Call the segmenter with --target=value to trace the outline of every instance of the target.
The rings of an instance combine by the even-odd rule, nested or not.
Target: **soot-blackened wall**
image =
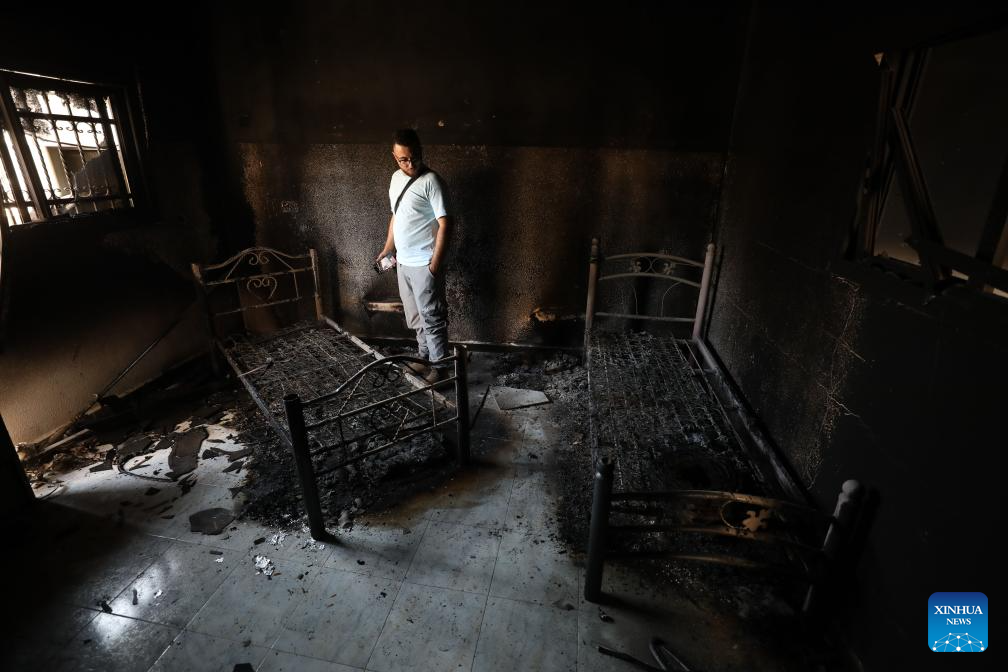
[[[768,4],[757,7],[740,87],[732,152],[722,196],[718,231],[719,269],[709,339],[801,483],[829,511],[844,479],[859,478],[875,494],[875,515],[852,602],[855,643],[867,669],[889,669],[924,655],[923,608],[933,591],[990,590],[994,580],[991,540],[998,483],[989,464],[1005,439],[996,421],[1003,413],[1003,387],[1008,369],[1008,318],[1003,300],[949,291],[932,297],[898,279],[843,259],[873,132],[880,80],[873,53],[907,46],[984,18],[961,5],[936,15],[817,18],[792,7],[785,12]]]
[[[370,267],[384,240],[389,217],[388,182],[394,169],[390,142],[393,129],[407,125],[419,129],[429,164],[447,179],[458,216],[448,273],[452,340],[576,344],[578,340],[530,318],[537,306],[568,315],[583,312],[590,239],[598,234],[610,251],[641,246],[699,258],[711,233],[735,91],[747,9],[743,3],[723,2],[701,11],[667,3],[630,3],[611,13],[572,3],[513,3],[505,6],[435,1],[421,11],[389,3],[298,3],[270,17],[245,14],[217,16],[217,73],[228,138],[243,167],[242,182],[255,219],[257,241],[284,249],[313,245],[320,250],[326,308],[351,330],[371,336],[407,336],[401,316],[368,316],[361,303],[367,299],[396,299],[394,276],[376,276]]]

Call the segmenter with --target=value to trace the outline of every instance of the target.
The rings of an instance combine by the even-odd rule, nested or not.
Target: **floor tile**
[[[537,417],[528,419],[523,426],[523,438],[521,450],[516,459],[516,463],[552,468],[558,466],[558,461],[564,447],[562,443],[572,439],[561,434],[558,426],[550,420],[548,413],[541,413]]]
[[[271,650],[256,672],[358,672],[363,669],[317,659],[309,658],[275,650]]]
[[[203,546],[176,541],[111,602],[113,613],[169,625],[184,627],[239,564],[247,564],[245,555],[235,551],[209,549]]]
[[[510,533],[503,535],[490,590],[490,596],[534,602],[538,604],[574,609],[578,603],[580,570],[568,553],[560,553],[561,549],[550,538],[536,534]]]
[[[512,480],[511,475],[512,469],[490,465],[483,465],[473,468],[454,479],[439,490],[437,499],[431,513],[431,521],[443,523],[457,523],[487,527],[500,528],[505,525],[507,518],[507,508],[511,495]]]
[[[516,467],[514,483],[506,517],[508,529],[514,531],[533,531],[545,534],[557,532],[557,500],[548,490],[548,475],[546,471],[529,467]]]
[[[510,440],[484,437],[472,442],[472,457],[475,462],[489,464],[502,467],[510,467],[515,461],[522,444],[521,440]]]
[[[490,598],[487,604],[479,636],[472,672],[482,672],[520,670],[536,670],[542,672],[577,672],[577,612],[499,598]]]
[[[61,600],[83,607],[98,608],[102,601],[111,601],[144,570],[154,562],[172,544],[169,540],[138,533],[125,532],[96,536],[80,544],[68,545],[64,552],[47,560],[53,580],[50,589],[57,589]]]
[[[297,562],[309,567],[324,565],[332,552],[335,544],[329,541],[317,541],[313,539],[307,529],[292,531],[284,531],[272,528],[266,528],[263,534],[265,541],[259,544],[254,544],[255,540],[259,538],[253,539],[253,545],[249,552],[251,554],[265,554],[272,558],[277,558]],[[245,521],[240,521],[239,528],[249,524]]]
[[[341,531],[338,536],[339,542],[335,544],[324,566],[371,576],[402,580],[405,576],[429,523],[429,519],[416,517],[396,526],[377,523],[358,522],[351,531]]]
[[[61,672],[143,672],[149,669],[178,633],[180,629],[105,613],[101,613],[79,632],[67,646],[63,647],[53,659],[52,668]]]
[[[501,411],[497,409],[491,394],[470,429],[472,439],[476,440],[484,438],[490,438],[508,440],[521,440],[523,435],[523,423],[521,418],[512,411]]]
[[[52,661],[57,653],[51,641],[33,640],[29,641],[17,641],[11,646],[0,652],[0,670],[43,670],[52,668]]]
[[[11,624],[6,626],[5,642],[9,643],[0,648],[0,670],[32,670],[45,669],[49,660],[54,656],[58,648],[73,640],[77,633],[98,615],[99,611],[54,602],[36,603],[18,604]]]
[[[234,438],[235,430],[216,424],[210,424],[206,426],[208,436],[200,449],[200,458],[194,473],[199,483],[206,485],[213,485],[223,487],[237,487],[245,481],[246,473],[243,468],[237,471],[224,472],[224,470],[236,462],[247,458],[239,458],[233,461],[226,455],[215,454],[205,458],[201,456],[209,449],[213,453],[217,451],[225,451],[231,453],[242,451],[246,446],[235,443]]]
[[[308,595],[292,607],[283,619],[282,627],[273,648],[278,650],[358,667],[365,667],[394,602],[399,586],[399,581],[361,575],[343,571],[325,569],[310,585]]]
[[[190,508],[196,504],[196,497],[191,490],[176,483],[160,483],[136,479],[130,476],[120,474],[120,478],[127,479],[143,485],[143,492],[129,501],[131,505],[123,508],[126,524],[140,531],[161,536],[172,536],[169,531],[178,526],[178,521],[186,518]]]
[[[406,576],[406,580],[418,584],[485,594],[489,590],[501,538],[491,530],[466,525],[446,524],[432,522],[426,531]]]
[[[150,668],[150,672],[230,672],[237,664],[248,663],[254,670],[269,652],[267,648],[193,632],[183,632],[175,638],[154,665]]]
[[[628,561],[607,563],[603,577],[604,604],[593,604],[580,597],[579,622],[581,670],[623,670],[609,657],[598,654],[597,645],[624,651],[642,660],[653,661],[648,646],[652,637],[660,637],[678,657],[693,669],[713,669],[787,672],[814,669],[813,664],[792,653],[800,648],[801,638],[795,628],[782,619],[746,619],[733,606],[722,601],[725,593],[719,590],[716,600],[707,595],[691,592],[690,585],[711,585],[718,580],[711,578],[697,579],[698,565],[677,563],[665,571],[647,570],[647,563]],[[672,582],[668,572],[680,572],[683,578]]]
[[[119,473],[117,469],[91,473],[88,466],[68,474],[64,478],[66,488],[56,496],[61,505],[79,510],[97,516],[115,518],[121,509],[126,515],[131,508],[144,506],[145,494],[150,486],[150,482]]]
[[[470,669],[486,597],[460,591],[420,586],[405,582],[402,586],[367,668],[376,672],[392,672],[422,670],[426,672],[464,672]]]
[[[257,572],[253,557],[247,556],[238,565],[187,626],[188,630],[244,642],[248,640],[255,646],[269,646],[276,639],[284,615],[292,606],[306,596],[311,583],[310,579],[306,580],[304,574],[307,568],[299,564],[281,560],[274,561],[275,572],[271,577]]]

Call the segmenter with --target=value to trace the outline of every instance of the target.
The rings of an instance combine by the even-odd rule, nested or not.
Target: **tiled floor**
[[[285,535],[241,519],[215,537],[189,531],[188,514],[208,507],[237,507],[229,491],[243,476],[222,472],[222,460],[200,460],[195,487],[182,497],[177,485],[150,482],[111,471],[92,473],[84,468],[41,504],[40,519],[4,557],[5,609],[14,636],[0,653],[1,670],[230,671],[243,662],[262,672],[289,670],[319,672],[424,670],[618,671],[635,669],[631,664],[599,653],[600,643],[650,662],[649,637],[659,635],[696,670],[807,670],[791,654],[773,647],[740,616],[713,611],[671,587],[657,588],[619,564],[607,569],[605,588],[616,600],[603,609],[582,599],[583,556],[556,543],[554,501],[545,474],[555,463],[551,456],[548,407],[499,412],[490,397],[472,434],[476,464],[437,490],[380,516],[363,518],[335,544],[317,544],[302,530]],[[474,406],[480,401],[488,373],[476,365],[471,395]],[[269,557],[272,576],[256,570],[256,556]]]

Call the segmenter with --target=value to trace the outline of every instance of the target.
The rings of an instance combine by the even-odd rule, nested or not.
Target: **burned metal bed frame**
[[[598,239],[593,239],[590,259],[584,342],[589,388],[589,431],[594,477],[584,596],[589,602],[603,602],[602,581],[606,559],[636,557],[659,558],[781,571],[801,578],[806,584],[801,612],[809,614],[856,517],[863,492],[857,481],[846,481],[831,517],[804,503],[767,496],[766,487],[707,378],[703,364],[703,328],[715,248],[709,243],[703,262],[661,253],[627,253],[602,257]],[[597,311],[599,283],[630,285],[622,304],[633,303],[634,312]],[[678,301],[696,307],[691,316],[666,316],[664,308],[669,291],[690,289],[698,291],[697,298]],[[595,323],[598,317],[616,319],[670,333],[599,329]],[[638,290],[653,290],[650,308],[659,314],[642,313]],[[691,338],[676,337],[676,327],[691,326]]]
[[[428,365],[432,362],[405,355],[385,357],[322,313],[317,254],[313,248],[302,255],[291,255],[266,247],[252,247],[241,251],[221,263],[209,265],[191,264],[198,296],[206,311],[215,369],[220,369],[219,356],[226,361],[278,436],[292,452],[313,539],[328,538],[319,495],[319,479],[421,436],[444,431],[454,423],[453,451],[457,463],[469,462],[469,429],[465,348],[456,345],[453,355],[439,362],[454,365],[454,374],[430,386],[403,366],[411,361]],[[435,390],[454,384],[455,400]]]

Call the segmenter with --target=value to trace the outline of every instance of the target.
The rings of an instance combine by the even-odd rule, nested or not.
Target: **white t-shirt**
[[[436,218],[448,216],[446,188],[436,173],[428,169],[412,183],[404,194],[398,208],[394,213],[393,231],[397,262],[405,266],[420,267],[428,265],[432,258],[439,226]],[[390,210],[394,209],[396,201],[410,178],[402,170],[397,170],[391,178],[389,190]]]

